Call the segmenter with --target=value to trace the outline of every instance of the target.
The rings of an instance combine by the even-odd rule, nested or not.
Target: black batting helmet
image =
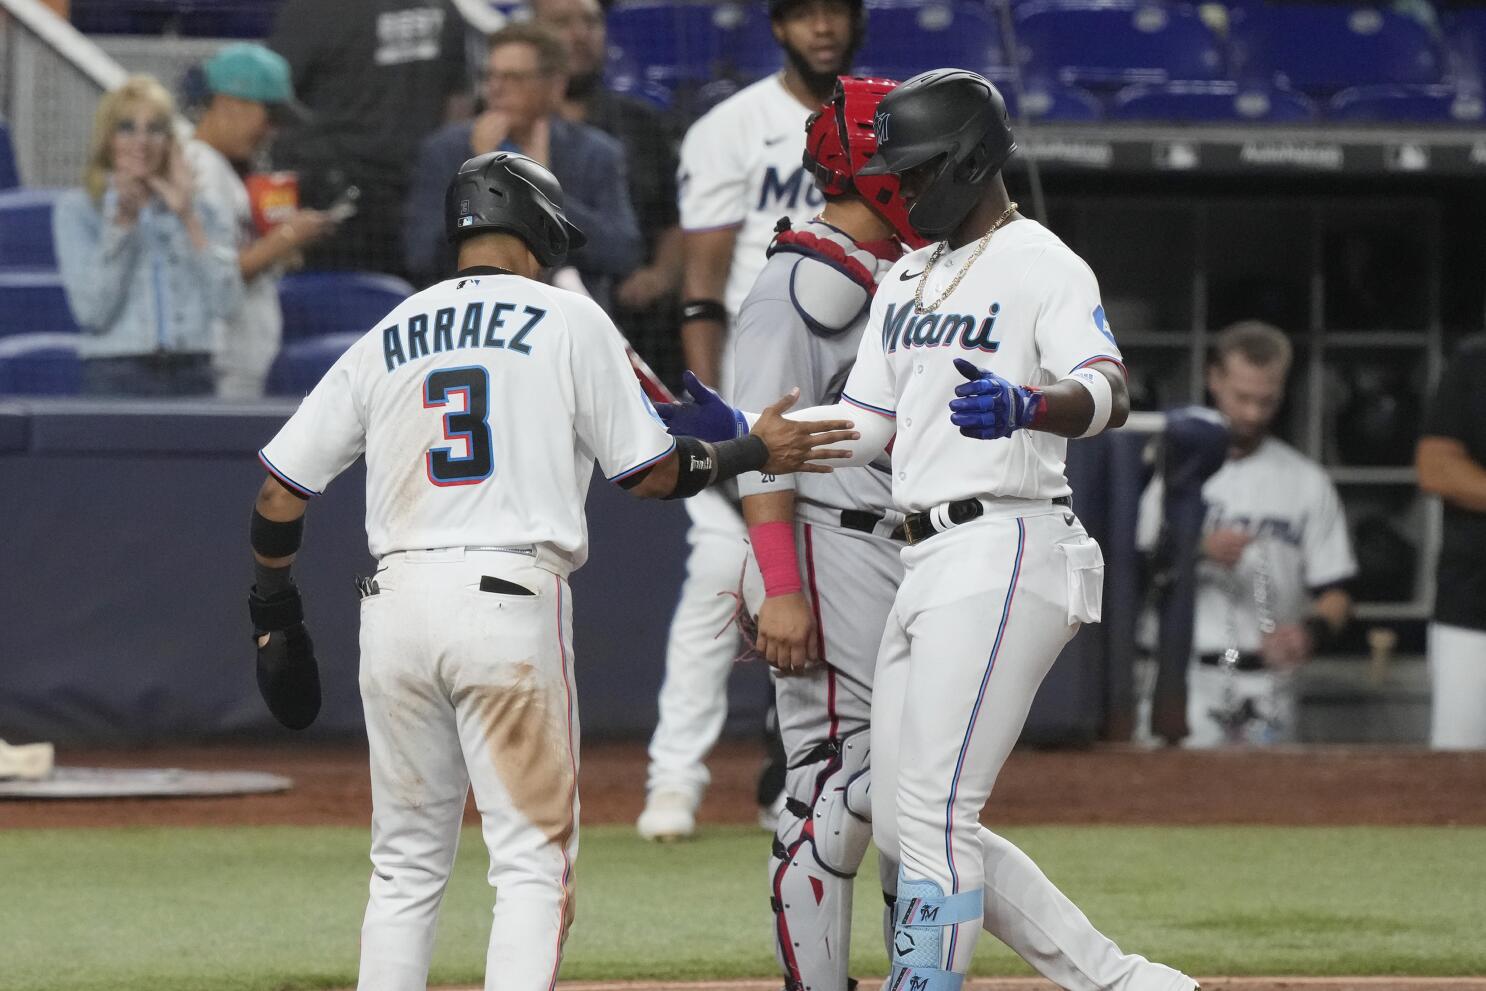
[[[526,156],[509,152],[493,152],[466,160],[448,187],[445,200],[445,233],[452,244],[479,232],[502,231],[519,237],[544,267],[560,266],[570,250],[584,246],[587,236],[564,217],[562,188],[550,171]]]
[[[1000,170],[1016,149],[1004,100],[991,82],[971,70],[935,69],[912,77],[883,98],[873,119],[878,151],[857,175],[901,174],[923,166],[933,166],[932,175],[910,205],[909,222],[917,232],[935,241],[950,235],[979,199],[981,190]]]

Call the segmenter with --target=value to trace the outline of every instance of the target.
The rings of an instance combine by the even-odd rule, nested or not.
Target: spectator
[[[356,214],[344,223],[339,236],[322,242],[307,254],[308,267],[402,272],[401,207],[406,195],[412,164],[420,141],[445,121],[466,118],[472,108],[464,50],[465,23],[448,0],[285,0],[268,44],[290,64],[294,90],[313,115],[313,122],[287,129],[274,144],[275,166],[298,171],[303,202],[324,209],[354,186],[359,193]]]
[[[324,212],[300,209],[276,224],[266,236],[257,235],[249,193],[242,176],[271,135],[275,122],[297,113],[288,66],[282,57],[258,44],[240,43],[225,47],[203,65],[203,82],[210,97],[185,154],[195,177],[197,199],[234,223],[237,235],[238,263],[244,289],[241,305],[218,321],[214,360],[217,394],[225,398],[254,398],[262,395],[267,374],[278,350],[283,325],[276,285],[285,267],[298,257],[300,250],[331,232],[335,224]]]
[[[832,96],[838,75],[848,72],[867,23],[861,0],[767,0],[772,32],[785,57],[785,67],[724,100],[693,124],[682,142],[678,179],[680,220],[684,233],[683,313],[680,334],[686,365],[706,383],[728,387],[722,361],[728,326],[763,268],[781,216],[799,225],[811,219],[825,203],[803,164],[806,118]],[[719,736],[727,712],[727,681],[737,649],[733,638],[716,635],[729,621],[730,601],[719,593],[735,588],[749,552],[742,517],[721,493],[708,493],[686,503],[691,520],[687,574],[671,625],[656,729],[650,744],[646,808],[636,826],[643,837],[661,839],[690,835],[709,775],[703,761]],[[759,780],[760,824],[771,832],[785,796],[781,746],[773,733],[772,761]]]
[[[1438,749],[1486,749],[1486,397],[1479,385],[1486,372],[1486,336],[1465,341],[1446,366],[1425,419],[1415,458],[1420,488],[1444,500],[1444,516],[1433,619],[1429,627],[1428,650],[1432,690],[1431,746]]]
[[[628,195],[623,147],[613,138],[586,124],[569,121],[557,114],[567,85],[566,54],[562,41],[545,28],[532,24],[513,24],[490,36],[484,112],[472,121],[451,124],[428,138],[421,149],[406,212],[408,268],[426,284],[452,269],[453,252],[444,235],[443,200],[448,178],[469,158],[498,150],[519,152],[550,168],[564,188],[566,216],[590,237],[587,245],[571,254],[568,262],[577,269],[591,295],[607,307],[609,283],[636,270],[641,259],[641,238]]]
[[[614,291],[615,318],[635,347],[663,380],[675,385],[683,368],[674,333],[679,314],[678,296],[683,254],[676,202],[676,143],[658,112],[642,101],[607,89],[603,82],[607,45],[604,13],[597,0],[531,0],[533,21],[554,30],[567,45],[569,80],[558,112],[567,120],[590,124],[618,139],[625,151],[630,198],[644,243],[644,263],[619,282]]]
[[[1351,598],[1342,586],[1356,571],[1340,498],[1325,470],[1268,432],[1281,406],[1292,349],[1282,330],[1257,321],[1243,321],[1220,331],[1206,380],[1218,410],[1228,419],[1231,440],[1228,461],[1202,486],[1207,512],[1198,570],[1193,662],[1188,673],[1188,747],[1210,747],[1228,743],[1273,743],[1295,740],[1297,703],[1293,674],[1345,625],[1351,612]],[[1161,524],[1162,483],[1157,477],[1142,497],[1137,534],[1143,551],[1156,548]],[[1223,660],[1230,648],[1238,651],[1233,670],[1227,670]]]
[[[174,130],[175,107],[171,96],[157,80],[139,74],[103,97],[96,112],[84,188],[59,198],[53,220],[59,266],[69,304],[85,335],[80,343],[84,392],[95,395],[208,395],[214,389],[210,363],[214,321],[232,311],[241,299],[242,288],[228,224],[207,204],[196,201],[190,170]]]

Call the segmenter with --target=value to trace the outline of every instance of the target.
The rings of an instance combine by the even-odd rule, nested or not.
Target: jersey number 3
[[[475,485],[493,474],[493,454],[492,437],[488,420],[489,384],[488,371],[480,365],[434,370],[425,379],[423,401],[424,409],[448,407],[451,396],[463,394],[463,409],[443,413],[443,433],[446,440],[463,442],[464,456],[455,456],[453,447],[433,447],[426,452],[426,468],[429,481],[438,486]]]

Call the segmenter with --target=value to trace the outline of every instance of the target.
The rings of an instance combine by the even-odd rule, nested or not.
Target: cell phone
[[[343,222],[356,214],[358,210],[357,201],[359,200],[360,192],[357,186],[352,185],[347,187],[325,211],[330,218],[337,223]]]

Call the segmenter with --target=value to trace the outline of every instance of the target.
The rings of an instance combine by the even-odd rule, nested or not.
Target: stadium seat
[[[999,88],[1014,119],[1021,115],[1034,122],[1081,122],[1098,120],[1104,115],[1101,103],[1095,95],[1083,89],[1061,85],[1043,80],[1028,80],[1019,94],[1013,85],[1002,83]]]
[[[274,18],[284,0],[189,0],[178,5],[182,8],[178,28],[182,35],[215,38],[265,39],[270,34]]]
[[[175,0],[70,0],[69,15],[74,26],[82,33],[159,35],[172,28],[178,13]]]
[[[1481,126],[1483,118],[1483,101],[1480,92],[1467,92],[1446,85],[1423,86],[1382,85],[1349,88],[1334,95],[1327,108],[1327,118],[1334,120],[1387,123],[1418,123]]]
[[[67,302],[60,275],[53,271],[0,271],[0,338],[18,334],[79,332],[79,328]]]
[[[362,332],[329,334],[305,340],[287,341],[281,348],[270,370],[266,387],[267,394],[303,396],[310,391],[344,352],[362,336]]]
[[[993,11],[982,3],[946,0],[912,3],[874,1],[867,4],[868,25],[863,46],[856,56],[856,74],[904,80],[923,71],[942,66],[958,66],[973,69],[997,80],[1007,75],[1006,53]]]
[[[0,119],[0,191],[11,189],[20,185],[20,180],[13,145],[8,126],[4,121]]]
[[[1220,122],[1305,122],[1315,120],[1316,110],[1313,101],[1303,95],[1267,86],[1241,86],[1234,81],[1221,80],[1202,82],[1177,82],[1159,86],[1137,85],[1125,88],[1116,94],[1109,109],[1109,118],[1127,121]]]
[[[369,330],[391,310],[414,291],[408,283],[396,277],[373,273],[325,271],[296,273],[285,276],[279,284],[279,295],[283,316],[285,341],[349,332],[360,334]]]
[[[1349,87],[1379,84],[1428,84],[1440,82],[1444,65],[1443,53],[1428,30],[1417,21],[1385,9],[1353,5],[1295,4],[1265,4],[1235,8],[1230,26],[1238,78],[1264,80],[1283,78],[1292,89],[1312,94],[1327,94]]]
[[[1109,88],[1131,84],[1224,78],[1225,62],[1218,41],[1193,8],[1185,4],[1160,4],[1130,0],[1042,0],[1017,7],[1015,14],[1018,54],[1029,73],[1048,76],[1066,84],[1097,88]]]
[[[0,395],[75,395],[81,390],[81,362],[78,354],[76,336],[62,333],[30,333],[0,338]]]
[[[734,75],[754,78],[777,68],[779,55],[771,36],[767,17],[752,4],[731,2],[715,3],[662,0],[639,0],[615,6],[607,15],[609,41],[639,66],[646,79],[672,90],[684,83],[700,83],[717,77]]]
[[[53,242],[52,212],[56,199],[65,191],[49,189],[13,189],[0,192],[0,270],[21,267],[54,270],[57,266]]]

